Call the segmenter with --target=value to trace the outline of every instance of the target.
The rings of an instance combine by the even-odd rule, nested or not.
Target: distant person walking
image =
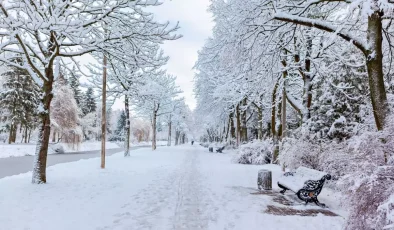
[[[191,142],[192,146],[194,143],[193,139]]]

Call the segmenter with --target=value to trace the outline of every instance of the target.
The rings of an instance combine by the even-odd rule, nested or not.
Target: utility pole
[[[105,168],[106,138],[106,91],[107,71],[107,59],[105,51],[103,54],[103,68],[102,97],[102,114],[101,129],[102,133],[101,138],[101,168],[103,169]],[[104,25],[104,32],[105,36],[107,35],[107,31],[105,23]]]
[[[105,161],[106,141],[106,88],[107,68],[107,58],[104,52],[103,63],[103,70],[102,99],[102,112],[101,131],[102,131],[101,136],[101,168],[104,169],[105,167]]]

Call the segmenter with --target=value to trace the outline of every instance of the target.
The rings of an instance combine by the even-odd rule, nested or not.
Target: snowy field
[[[35,153],[36,148],[36,144],[0,144],[0,158],[13,157],[23,156],[34,155]],[[77,147],[73,148],[65,144],[61,144],[66,152],[72,152],[87,151],[100,150],[101,146],[101,142],[84,142],[80,144],[78,148]],[[106,145],[106,149],[108,149],[121,148],[115,143],[107,142]],[[55,151],[51,151],[51,143],[49,149],[48,154],[53,154],[54,152]]]
[[[276,186],[276,179],[280,173],[279,167],[272,165],[261,166],[241,165],[231,163],[232,154],[212,154],[202,147],[189,145],[178,147],[161,147],[154,152],[147,148],[133,151],[130,158],[124,158],[122,152],[107,158],[107,168],[103,170],[99,168],[99,159],[95,158],[71,163],[60,164],[47,169],[48,184],[42,185],[34,185],[30,183],[31,177],[30,173],[0,179],[1,194],[0,199],[0,217],[1,229],[21,230],[26,229],[37,230],[102,229],[183,229],[187,230],[202,229],[222,230],[227,229],[251,230],[256,229],[275,230],[299,229],[332,230],[341,229],[344,222],[343,213],[340,209],[340,199],[325,188],[320,197],[321,202],[326,203],[337,216],[327,216],[319,213],[315,216],[283,215],[272,215],[267,211],[273,207],[284,209],[285,205],[275,202],[275,196],[260,194],[252,194],[257,192],[257,173],[259,169],[267,168],[273,171],[274,187],[273,194],[277,195],[279,190]],[[297,204],[291,208],[301,211],[322,209],[312,204],[307,206]]]

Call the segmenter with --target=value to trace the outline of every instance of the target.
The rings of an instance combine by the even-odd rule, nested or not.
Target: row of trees
[[[250,1],[246,4],[242,1],[216,1],[210,6],[216,22],[212,39],[211,37],[200,52],[197,64],[196,89],[198,100],[198,112],[211,114],[211,117],[204,116],[208,138],[223,140],[235,139],[237,143],[247,141],[250,137],[262,139],[264,135],[280,139],[302,125],[323,137],[341,140],[357,133],[366,121],[370,125],[369,114],[373,115],[375,129],[383,130],[388,111],[387,92],[392,93],[391,55],[392,47],[390,41],[392,35],[391,16],[392,3],[381,4],[374,1],[370,4],[354,3],[349,9],[347,1],[278,1]]]
[[[350,1],[344,0],[333,1],[329,0],[253,0],[249,1],[235,0],[214,0],[210,7],[215,23],[213,35],[199,52],[195,89],[197,96],[197,112],[204,134],[202,140],[221,141],[237,145],[252,139],[260,139],[264,145],[272,145],[273,163],[280,163],[284,167],[297,167],[301,165],[329,172],[346,185],[343,190],[352,194],[351,212],[347,229],[382,229],[390,224],[390,219],[376,207],[383,204],[394,187],[392,182],[393,162],[392,148],[394,144],[391,136],[392,126],[390,122],[393,87],[392,61],[394,28],[392,23],[394,4],[389,1],[367,0]],[[381,192],[377,201],[371,206],[366,194],[373,196],[368,188],[372,186],[387,186],[391,188]]]
[[[79,104],[85,117],[92,113],[94,107],[81,104],[81,95],[76,86],[70,88],[54,85],[62,82],[57,80],[67,71],[71,77],[71,85],[77,85],[76,74],[83,75],[80,64],[75,58],[81,56],[90,55],[103,65],[89,65],[90,74],[86,75],[91,81],[93,87],[99,88],[100,84],[95,84],[102,75],[104,80],[101,86],[101,93],[104,102],[102,106],[102,137],[105,137],[106,92],[114,98],[125,97],[126,133],[126,141],[130,140],[129,107],[131,102],[135,102],[136,108],[150,108],[151,119],[155,137],[155,120],[158,115],[170,114],[164,108],[176,102],[179,91],[173,83],[173,77],[167,75],[161,68],[168,60],[159,48],[159,44],[167,40],[175,40],[181,36],[174,34],[178,26],[170,27],[168,23],[159,23],[154,20],[152,14],[147,12],[146,8],[160,5],[157,1],[136,0],[132,1],[126,0],[102,1],[82,0],[77,2],[69,0],[46,0],[42,1],[0,1],[0,61],[4,64],[25,72],[37,87],[39,93],[37,114],[38,118],[37,124],[39,128],[38,141],[32,179],[32,183],[46,183],[46,164],[49,140],[52,132],[51,127],[59,125],[51,123],[51,114],[55,112],[57,117],[67,118],[70,123],[57,126],[68,125],[70,129],[76,121],[74,111],[60,109],[61,103],[56,103],[56,97],[73,92],[73,101],[68,97],[72,106]],[[159,91],[148,93],[139,89],[143,87],[148,91],[151,86]],[[126,143],[126,157],[129,153],[129,143]],[[163,86],[159,84],[154,85],[153,81],[163,82]]]

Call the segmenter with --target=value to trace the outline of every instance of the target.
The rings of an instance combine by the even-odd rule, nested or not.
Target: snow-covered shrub
[[[376,168],[387,164],[385,158],[390,157],[386,154],[392,153],[393,149],[389,149],[390,144],[382,139],[380,133],[375,133],[366,133],[360,136],[356,136],[345,142],[339,143],[332,142],[322,145],[322,153],[320,157],[319,165],[321,169],[333,175],[341,178],[342,183],[344,183],[346,188],[349,184],[353,184],[355,182],[351,180],[355,178],[353,174],[367,176],[373,173]]]
[[[279,154],[279,160],[281,164],[290,169],[295,169],[302,166],[314,169],[319,169],[319,158],[321,151],[321,145],[315,141],[309,140],[305,138],[287,138],[282,144],[282,148]]]
[[[384,229],[394,229],[394,192],[391,196],[378,207],[377,220],[377,222],[379,222],[383,224],[386,224],[386,226],[384,226]]]
[[[345,142],[328,144],[323,146],[320,161],[320,167],[327,172],[338,176],[337,188],[343,191],[348,199],[346,199],[350,213],[347,222],[347,229],[372,229],[376,230],[385,229],[392,229],[394,216],[394,200],[390,198],[394,192],[394,135],[394,125],[392,118],[388,118],[385,130],[380,132],[366,132],[359,136],[355,136]]]
[[[238,153],[235,159],[235,162],[242,164],[256,164],[254,165],[268,164],[271,162],[272,156],[272,150],[273,146],[272,142],[271,142],[267,140],[265,141],[256,141],[245,144],[240,146]]]
[[[392,198],[392,194],[394,194],[394,166],[385,166],[383,167],[378,167],[368,178],[362,178],[358,185],[355,185],[356,189],[349,198],[350,204],[350,214],[347,223],[347,229],[383,230],[384,229],[394,229],[389,227],[390,225],[394,228],[394,201]]]
[[[60,154],[64,154],[65,152],[63,145],[60,143],[55,144],[49,145],[49,152],[51,153]]]

